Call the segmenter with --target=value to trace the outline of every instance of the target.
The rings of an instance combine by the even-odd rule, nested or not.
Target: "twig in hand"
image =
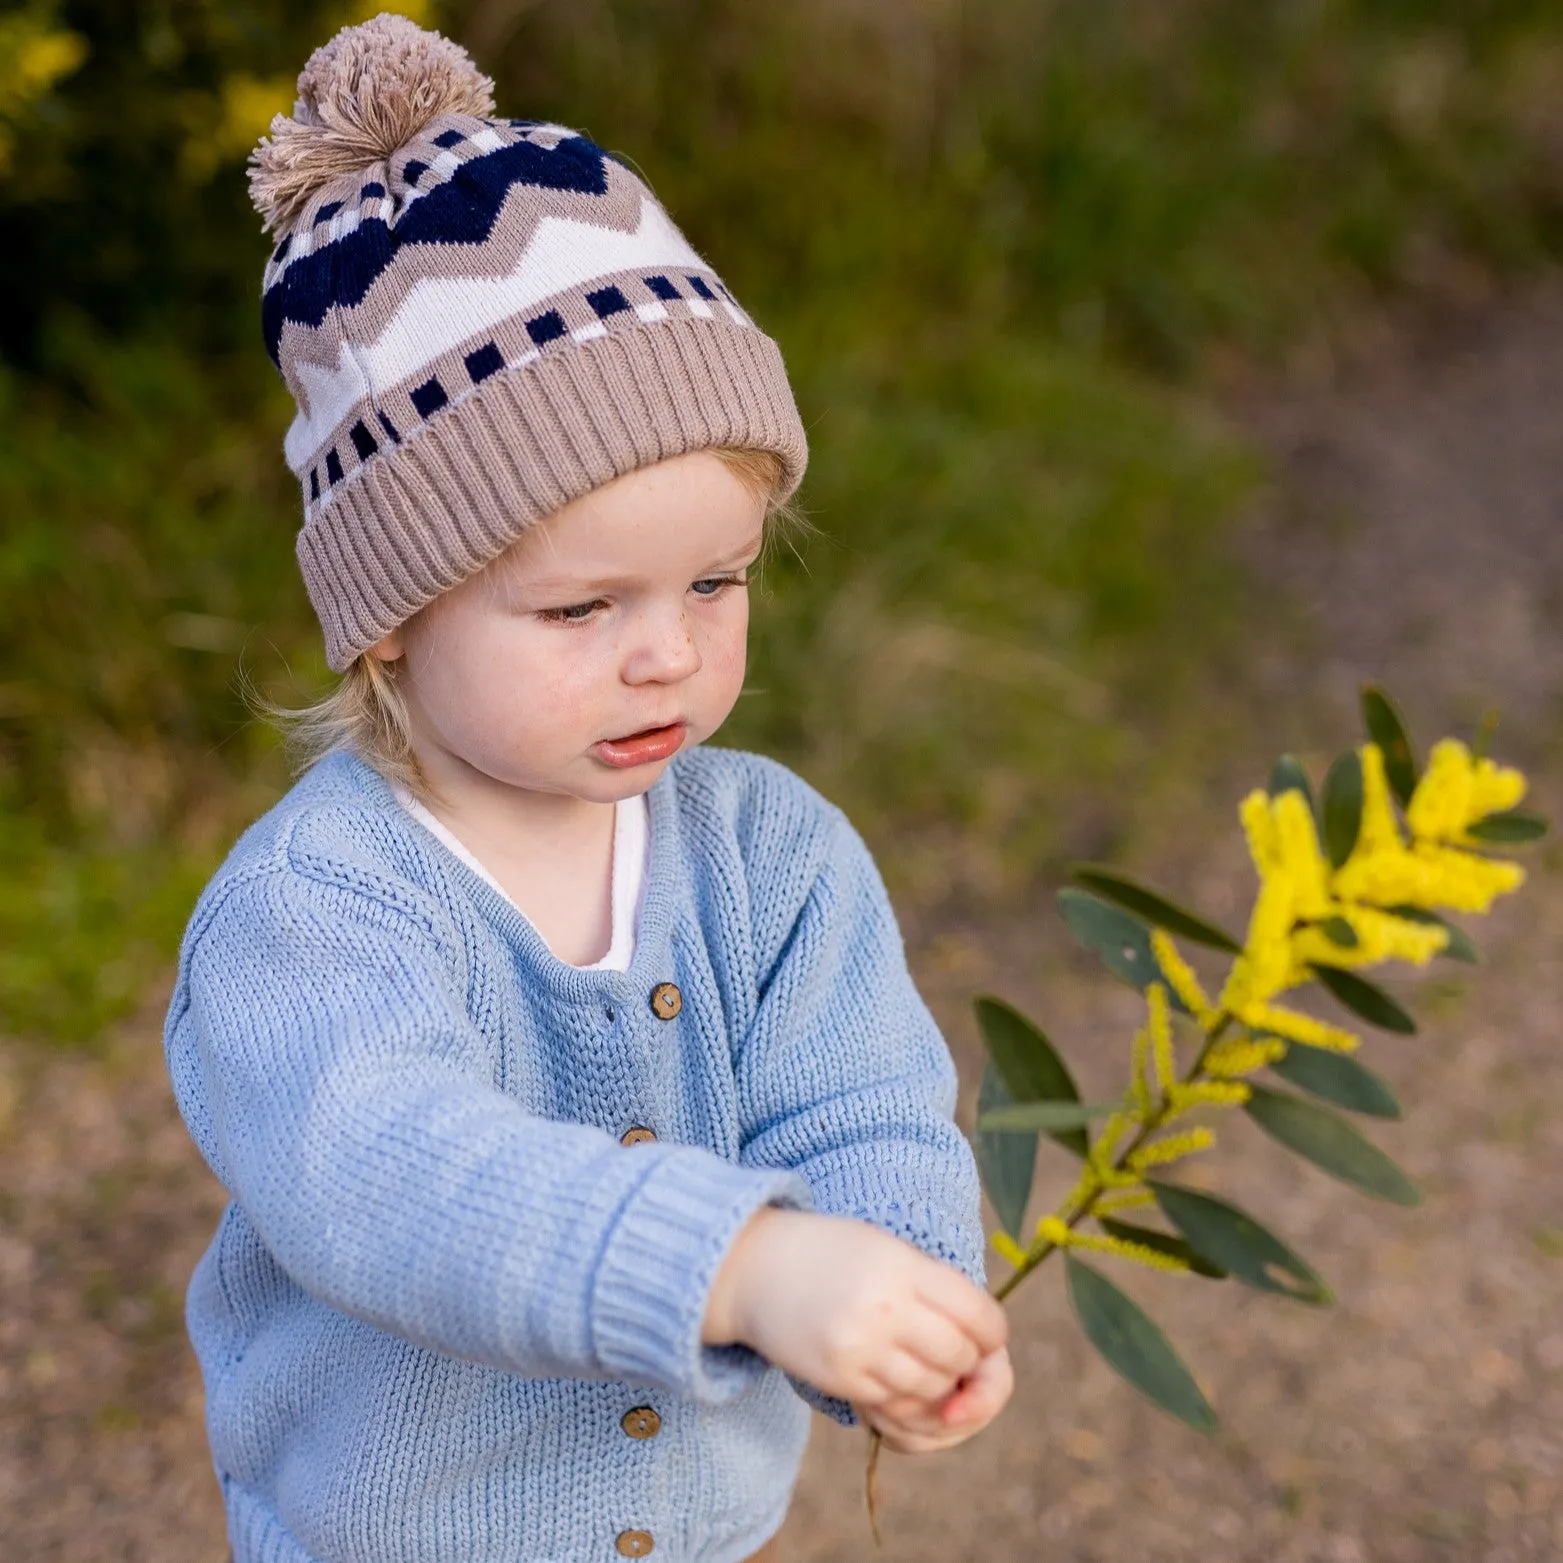
[[[868,1516],[876,1549],[883,1550],[883,1540],[879,1519],[877,1475],[879,1459],[883,1443],[882,1435],[876,1430],[870,1430],[869,1451],[865,1475],[865,1493]]]

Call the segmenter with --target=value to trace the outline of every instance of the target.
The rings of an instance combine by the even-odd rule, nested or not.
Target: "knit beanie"
[[[306,63],[292,117],[278,116],[251,159],[250,194],[279,242],[264,271],[263,324],[268,348],[298,406],[283,449],[303,491],[304,519],[296,550],[308,594],[325,632],[327,663],[338,672],[428,602],[484,567],[529,527],[570,501],[634,469],[683,453],[723,446],[771,450],[782,459],[784,498],[802,479],[807,444],[779,351],[682,236],[640,177],[580,133],[556,124],[494,117],[492,86],[456,44],[389,13],[340,32]]]

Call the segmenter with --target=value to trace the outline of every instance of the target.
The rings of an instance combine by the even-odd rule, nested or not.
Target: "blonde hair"
[[[388,779],[427,801],[438,796],[418,760],[412,741],[412,723],[394,665],[367,651],[359,653],[325,697],[299,708],[277,705],[246,683],[244,693],[252,712],[281,731],[295,776],[327,754],[344,750],[356,754]],[[715,447],[710,450],[751,492],[766,500],[765,532],[767,550],[776,541],[792,541],[809,530],[809,523],[791,501],[778,499],[786,471],[778,453],[763,449]]]

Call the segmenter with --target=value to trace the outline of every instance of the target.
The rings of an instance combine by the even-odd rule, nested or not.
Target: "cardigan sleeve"
[[[183,962],[188,998],[168,1027],[169,1062],[181,1108],[212,1165],[279,1264],[299,1286],[328,1305],[431,1349],[523,1375],[625,1378],[703,1401],[726,1400],[750,1387],[766,1367],[747,1347],[706,1348],[699,1337],[711,1281],[738,1230],[762,1204],[808,1205],[808,1187],[781,1166],[738,1166],[700,1148],[661,1143],[626,1149],[600,1128],[533,1117],[497,1086],[488,1042],[465,1012],[461,990],[434,935],[407,912],[365,890],[276,869],[228,887],[192,942]]]
[[[979,1184],[972,1150],[953,1120],[957,1078],[948,1049],[911,979],[898,927],[883,882],[862,840],[838,811],[830,811],[835,823],[818,856],[819,867],[777,957],[762,982],[754,1018],[737,1057],[740,1085],[748,1116],[742,1161],[758,1169],[794,1169],[807,1180],[816,1210],[871,1222],[955,1266],[980,1286],[984,1280]],[[843,1422],[853,1420],[849,1407],[798,1385],[810,1402]]]

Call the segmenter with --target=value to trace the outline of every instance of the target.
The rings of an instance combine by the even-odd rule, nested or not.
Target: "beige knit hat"
[[[457,45],[398,16],[384,15],[341,32],[305,65],[292,118],[278,116],[252,158],[251,193],[268,226],[282,237],[264,272],[263,319],[268,347],[298,405],[284,453],[302,485],[305,513],[296,548],[307,590],[325,631],[327,662],[338,671],[439,594],[485,566],[535,521],[621,474],[681,453],[724,445],[771,450],[783,459],[786,495],[802,480],[807,444],[777,345],[752,322],[634,173],[583,136],[559,125],[493,118],[492,86]]]

